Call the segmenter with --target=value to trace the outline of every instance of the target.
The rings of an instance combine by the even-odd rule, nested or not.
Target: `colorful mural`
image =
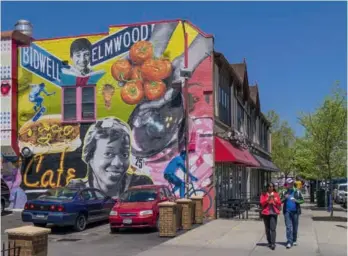
[[[1,158],[1,177],[5,182],[10,190],[10,203],[9,208],[14,209],[23,209],[25,204],[27,200],[27,197],[24,191],[21,187],[22,181],[22,177],[20,169],[21,163],[17,157],[9,157],[2,155]]]
[[[212,215],[214,194],[212,173],[213,159],[212,53],[213,43],[212,37],[206,37],[190,24],[176,21],[173,22],[134,25],[127,27],[111,27],[108,34],[93,35],[74,38],[65,38],[35,41],[28,47],[20,48],[19,72],[20,77],[18,101],[19,143],[20,148],[29,147],[35,155],[23,163],[23,178],[22,187],[30,198],[50,187],[65,186],[71,182],[76,182],[101,189],[111,196],[118,196],[130,186],[146,184],[168,184],[178,196],[185,196],[184,183],[184,176],[187,172],[185,166],[185,158],[189,157],[190,167],[190,194],[200,194],[205,196],[204,205],[207,214]],[[184,99],[183,80],[179,72],[186,64],[194,72],[189,82],[189,101],[186,105]],[[185,105],[189,106],[189,149],[185,148]],[[187,34],[187,50],[185,51],[184,30]]]

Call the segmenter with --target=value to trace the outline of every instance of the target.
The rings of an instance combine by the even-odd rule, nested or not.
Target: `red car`
[[[145,185],[141,186],[130,187],[120,198],[116,203],[110,212],[109,219],[111,232],[117,232],[121,228],[138,228],[149,227],[158,229],[159,209],[158,204],[165,201],[174,201],[175,197],[168,187],[164,185]]]

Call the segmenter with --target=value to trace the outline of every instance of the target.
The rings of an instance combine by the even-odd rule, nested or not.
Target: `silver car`
[[[347,186],[348,184],[346,183],[344,184],[338,184],[337,190],[335,198],[335,202],[340,204],[344,204],[346,202],[347,194]]]

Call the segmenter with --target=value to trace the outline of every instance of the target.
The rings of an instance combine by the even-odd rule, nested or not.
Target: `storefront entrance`
[[[241,200],[246,199],[247,195],[247,174],[246,167],[241,165],[237,165],[229,163],[216,163],[215,169],[216,189],[216,212],[218,217],[222,217],[222,209],[230,208],[231,212],[237,203]]]

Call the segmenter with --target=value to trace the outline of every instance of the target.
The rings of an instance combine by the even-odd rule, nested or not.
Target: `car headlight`
[[[146,210],[144,211],[140,211],[139,215],[141,216],[148,215],[153,215],[153,211],[151,210]]]
[[[110,211],[110,216],[117,216],[118,214],[118,212],[116,211],[112,211],[114,210]]]

